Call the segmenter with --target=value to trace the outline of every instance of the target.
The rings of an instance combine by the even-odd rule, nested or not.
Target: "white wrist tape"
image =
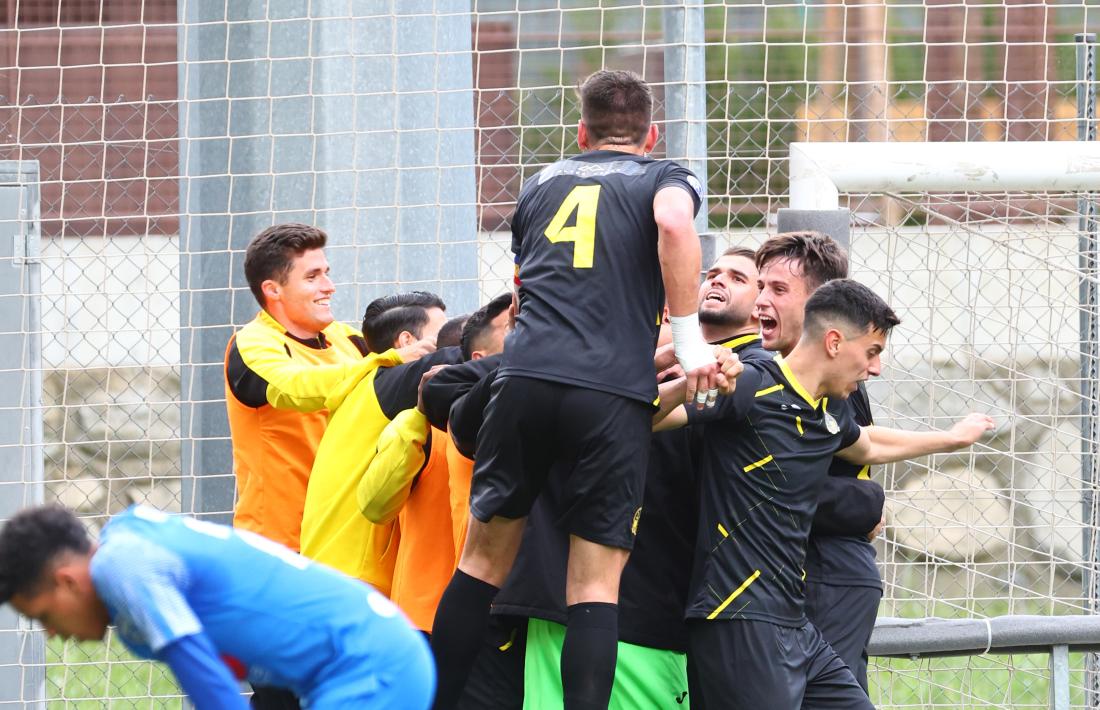
[[[710,346],[704,340],[699,327],[698,314],[693,314],[685,316],[672,316],[670,319],[674,349],[678,361],[685,373],[714,362],[714,356]]]

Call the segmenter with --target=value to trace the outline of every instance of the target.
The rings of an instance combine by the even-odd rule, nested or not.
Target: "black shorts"
[[[605,392],[526,377],[509,376],[496,379],[477,442],[477,455],[471,486],[470,513],[484,523],[496,516],[515,519],[527,516],[553,468],[561,521],[569,533],[599,544],[631,550],[641,510],[652,423],[652,407],[640,401]]]
[[[857,681],[866,692],[868,688],[867,674],[868,658],[866,651],[875,623],[882,595],[881,588],[866,586],[842,586],[806,581],[806,614],[841,659],[852,671]]]
[[[761,708],[775,708],[811,710],[875,710],[868,697],[855,680],[852,674],[811,623],[799,628],[786,627],[762,621],[738,620],[711,621],[689,620],[690,654],[697,686],[706,707],[718,707],[733,710],[757,710]]]

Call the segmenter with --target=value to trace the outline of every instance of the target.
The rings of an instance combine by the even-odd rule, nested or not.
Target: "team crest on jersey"
[[[839,425],[837,421],[829,412],[825,411],[824,414],[824,421],[827,431],[831,434],[835,434],[839,433]]]

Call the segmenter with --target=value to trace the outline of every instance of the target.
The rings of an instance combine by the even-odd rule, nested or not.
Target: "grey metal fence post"
[[[1050,666],[1051,672],[1050,695],[1050,710],[1070,710],[1070,683],[1069,650],[1068,645],[1054,645],[1051,650]]]
[[[243,277],[243,252],[250,238],[272,223],[295,221],[317,224],[330,235],[327,251],[337,289],[333,304],[338,319],[357,324],[369,299],[404,287],[439,291],[454,311],[474,309],[479,298],[471,18],[469,1],[377,3],[271,3],[259,0],[235,0],[231,3],[181,0],[179,7],[180,95],[181,435],[184,511],[228,520],[235,496],[222,367],[225,347],[234,329],[249,321],[259,309]]]
[[[705,36],[704,6],[702,0],[680,0],[666,7],[663,14],[665,84],[665,145],[667,158],[676,160],[695,173],[701,182],[704,192],[703,203],[696,218],[696,229],[701,236],[708,232],[707,175],[707,138]],[[713,245],[710,249],[713,258]]]
[[[1097,204],[1094,195],[1083,195],[1078,201],[1079,223],[1079,266],[1081,275],[1079,287],[1081,360],[1081,471],[1085,528],[1083,539],[1083,558],[1087,571],[1084,579],[1085,595],[1092,612],[1100,611],[1100,550],[1097,546],[1097,527],[1100,523],[1100,510],[1096,504],[1096,491],[1100,481],[1098,446],[1100,442],[1100,410],[1097,405],[1098,388],[1097,378],[1100,373],[1100,314],[1098,310],[1100,251],[1098,240]],[[1096,59],[1094,34],[1078,34],[1074,36],[1077,44],[1076,73],[1077,84],[1078,140],[1096,140]],[[1100,707],[1100,655],[1089,653],[1086,662],[1087,705],[1091,708]]]
[[[39,170],[37,161],[0,161],[0,520],[5,520],[22,507],[41,503],[43,499],[43,457],[41,315],[39,204]],[[45,707],[45,638],[6,606],[0,612],[0,705],[38,710]]]

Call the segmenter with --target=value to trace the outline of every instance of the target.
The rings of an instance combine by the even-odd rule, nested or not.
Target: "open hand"
[[[978,441],[985,432],[993,430],[995,426],[992,418],[988,415],[976,413],[970,413],[951,428],[951,433],[954,437],[958,448],[963,448],[971,445]]]
[[[428,381],[434,377],[441,370],[448,366],[445,364],[440,364],[432,367],[422,375],[418,388],[418,392],[417,409],[423,414],[427,414],[424,404],[423,397],[424,388]]]
[[[436,346],[434,341],[425,339],[421,339],[397,349],[398,353],[404,362],[411,362],[436,351]]]

